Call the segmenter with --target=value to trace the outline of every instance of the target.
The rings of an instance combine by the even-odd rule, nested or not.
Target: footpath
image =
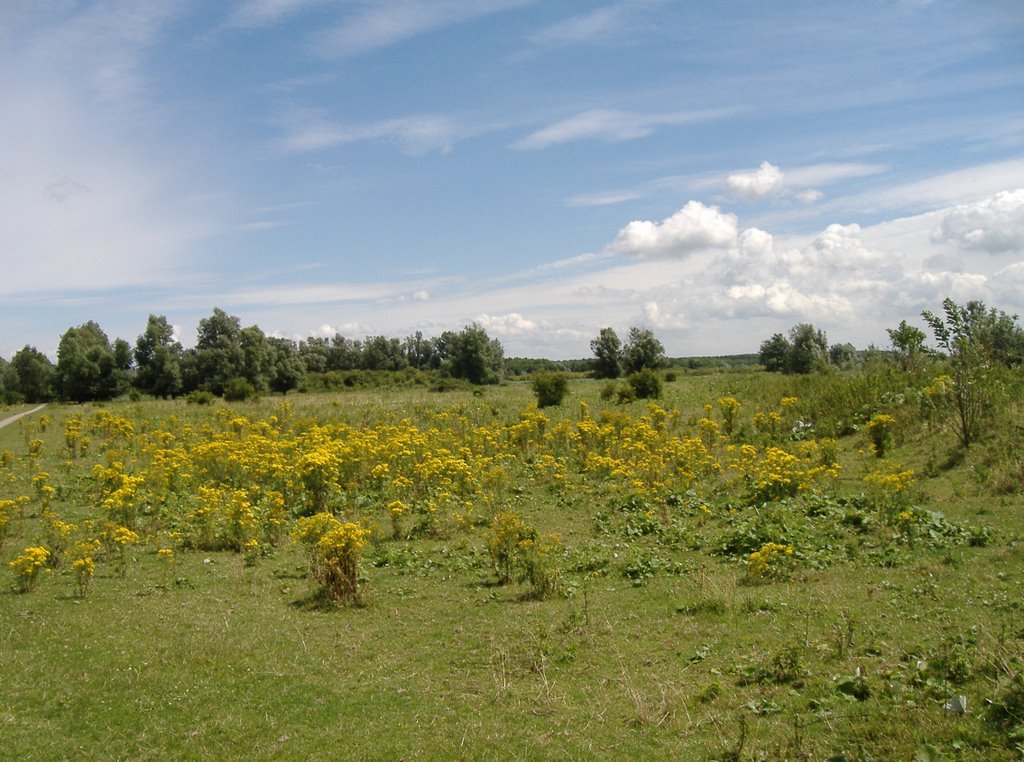
[[[2,428],[13,423],[23,417],[33,414],[46,407],[46,405],[42,404],[32,409],[9,417],[5,419],[0,420],[0,428]]]

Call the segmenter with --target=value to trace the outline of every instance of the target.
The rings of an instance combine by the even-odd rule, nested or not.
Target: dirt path
[[[9,417],[5,419],[0,420],[0,428],[2,428],[13,423],[23,417],[33,414],[47,406],[43,404],[32,409]]]

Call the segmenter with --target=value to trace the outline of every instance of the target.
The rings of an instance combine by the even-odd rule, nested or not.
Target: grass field
[[[1024,742],[1022,659],[1024,655],[1024,522],[1018,397],[1013,396],[987,438],[963,455],[905,380],[890,374],[796,378],[740,372],[679,377],[657,404],[601,401],[601,382],[575,379],[562,406],[536,411],[528,383],[446,394],[404,390],[280,397],[229,406],[150,401],[47,408],[0,431],[0,504],[5,512],[0,601],[0,757],[15,759],[836,759],[1020,759]],[[358,602],[336,602],[311,578],[309,554],[289,539],[299,517],[325,509],[372,532],[361,554]],[[511,545],[513,582],[498,584],[495,516],[512,514],[527,531]],[[35,545],[48,549],[49,563],[21,576],[8,565]],[[887,426],[885,458],[875,457],[867,422]]]

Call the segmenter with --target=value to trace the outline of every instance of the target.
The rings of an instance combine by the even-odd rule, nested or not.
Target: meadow
[[[463,392],[392,389],[268,397],[240,404],[145,400],[49,407],[0,431],[0,645],[0,756],[12,759],[549,759],[1019,759],[1024,748],[1024,477],[1019,376],[1008,377],[1007,396],[978,442],[963,450],[930,396],[929,378],[879,369],[797,377],[751,371],[684,374],[665,384],[662,400],[615,403],[597,380],[573,379],[562,405],[537,410],[527,381]]]

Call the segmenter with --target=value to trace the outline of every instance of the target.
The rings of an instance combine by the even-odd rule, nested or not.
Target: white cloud
[[[324,31],[316,37],[313,46],[317,54],[329,58],[352,56],[389,46],[420,35],[529,4],[536,0],[393,0],[385,3],[371,2],[358,2],[358,9],[338,24]]]
[[[861,214],[882,210],[889,212],[911,208],[932,210],[943,207],[973,202],[1020,186],[1021,177],[1024,177],[1024,158],[1020,158],[975,166],[965,169],[932,176],[916,181],[888,187],[882,191],[873,191],[843,199],[843,208],[855,209]]]
[[[808,186],[829,185],[843,180],[882,173],[888,170],[887,165],[859,163],[824,163],[801,166],[783,171],[772,163],[764,161],[757,170],[730,174],[726,179],[725,186],[733,196],[749,201],[754,201],[771,196],[793,197],[805,205],[818,202],[824,195],[818,189]]]
[[[5,158],[0,166],[0,271],[4,272],[0,293],[114,289],[126,286],[167,285],[189,278],[181,254],[211,229],[208,210],[187,209],[173,200],[188,196],[177,180],[190,167],[170,150],[155,151],[144,141],[155,106],[149,102],[148,77],[142,65],[146,53],[178,9],[169,4],[114,2],[56,9],[49,4],[29,4],[24,14],[14,18],[10,36],[0,48],[0,144]]]
[[[661,127],[681,126],[719,118],[735,111],[726,109],[684,112],[655,113],[651,114],[605,109],[592,109],[561,120],[534,132],[514,143],[512,147],[522,150],[535,150],[547,148],[554,145],[581,140],[600,140],[608,142],[620,142],[646,137]]]
[[[243,28],[255,28],[267,26],[277,23],[286,17],[315,6],[323,4],[324,0],[247,0],[238,7],[231,16],[228,25]]]
[[[786,170],[787,184],[792,187],[827,185],[847,179],[880,174],[888,171],[888,166],[881,164],[853,163],[821,163],[817,164],[794,167]]]
[[[783,187],[783,172],[776,166],[765,160],[756,171],[729,175],[726,181],[727,188],[734,195],[749,201],[757,200],[781,191]]]
[[[500,335],[508,335],[515,336],[535,332],[538,328],[537,322],[524,318],[521,314],[515,312],[502,315],[479,314],[474,320],[488,331]]]
[[[598,42],[621,34],[627,10],[625,5],[601,7],[588,12],[570,17],[545,27],[530,37],[530,41],[538,46],[548,47],[583,44]]]
[[[722,213],[717,207],[708,207],[698,201],[691,200],[675,214],[659,223],[648,221],[634,221],[625,226],[608,246],[608,250],[640,258],[681,258],[704,249],[725,249],[735,245],[737,238],[737,219],[735,215]]]
[[[566,205],[570,207],[582,207],[605,206],[613,205],[640,198],[642,194],[635,191],[623,191],[619,192],[613,192],[593,194],[582,194],[573,196],[566,200]]]
[[[944,216],[933,237],[937,242],[951,242],[965,249],[995,253],[1024,251],[1024,188],[1013,191],[1002,192],[978,202],[958,206]]]
[[[420,155],[431,152],[448,153],[458,139],[470,135],[471,131],[461,126],[452,118],[440,115],[417,115],[357,125],[352,125],[328,121],[318,115],[298,114],[289,119],[292,123],[281,144],[285,151],[298,153],[317,151],[348,143],[367,141],[394,141],[402,151],[410,155]]]

